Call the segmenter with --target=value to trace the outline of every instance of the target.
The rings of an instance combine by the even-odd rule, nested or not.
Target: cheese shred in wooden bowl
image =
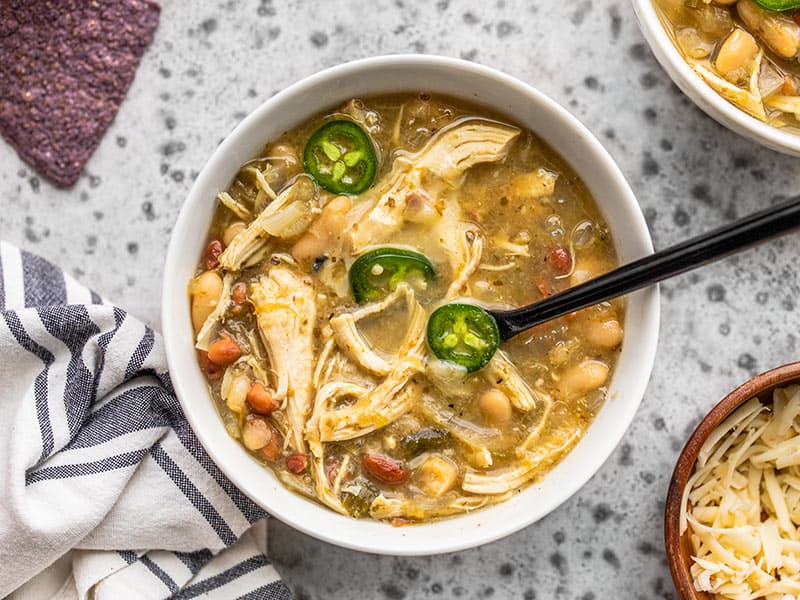
[[[696,590],[711,593],[716,600],[795,600],[800,598],[800,385],[776,389],[771,406],[754,397],[745,403],[715,429],[700,450],[694,472],[686,485],[682,501],[680,523],[681,534],[689,529],[693,561],[691,573]]]

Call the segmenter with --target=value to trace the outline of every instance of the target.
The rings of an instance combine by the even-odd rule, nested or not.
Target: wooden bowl
[[[693,472],[699,451],[708,437],[720,423],[741,405],[753,397],[757,397],[763,402],[771,402],[773,391],[777,388],[800,382],[800,361],[779,367],[756,376],[735,389],[717,404],[700,423],[686,443],[677,461],[670,484],[666,500],[665,517],[665,543],[669,566],[675,586],[682,600],[713,600],[709,593],[695,591],[690,571],[691,561],[691,547],[688,529],[684,536],[680,534],[679,519],[684,488]]]

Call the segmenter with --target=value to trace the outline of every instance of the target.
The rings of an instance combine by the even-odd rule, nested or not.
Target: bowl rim
[[[667,34],[656,11],[652,0],[631,0],[642,33],[655,57],[676,85],[704,112],[719,123],[751,141],[758,143],[776,151],[795,156],[800,156],[800,135],[774,127],[758,120],[727,101],[709,86],[687,63]]]
[[[687,536],[680,533],[680,511],[684,489],[693,471],[699,451],[710,434],[731,414],[744,403],[753,398],[771,392],[775,389],[800,379],[800,361],[785,364],[754,376],[731,391],[710,410],[697,426],[685,444],[677,460],[670,482],[666,498],[664,524],[664,540],[671,574],[678,593],[685,600],[710,600],[709,594],[695,591],[689,570],[690,562],[688,540]]]
[[[568,135],[580,141],[581,146],[595,161],[594,167],[605,171],[610,182],[623,193],[619,201],[628,219],[629,234],[649,253],[653,252],[652,242],[642,212],[630,187],[615,161],[592,133],[571,113],[532,86],[498,70],[465,60],[432,55],[399,54],[365,58],[332,67],[303,78],[264,102],[248,115],[216,148],[201,171],[183,205],[172,232],[166,261],[162,297],[162,322],[166,354],[176,393],[189,423],[211,458],[237,487],[272,515],[302,532],[332,544],[360,551],[399,556],[432,555],[480,546],[511,534],[531,524],[557,508],[589,481],[613,452],[630,426],[643,399],[655,359],[660,321],[660,300],[657,286],[636,293],[642,325],[635,333],[639,352],[636,365],[631,365],[632,392],[623,414],[612,430],[603,434],[604,442],[599,450],[590,454],[580,475],[571,479],[558,496],[539,506],[540,514],[493,522],[491,527],[477,525],[472,533],[453,539],[428,534],[423,542],[416,533],[403,538],[402,530],[434,528],[439,521],[396,529],[398,546],[374,542],[367,537],[343,539],[305,524],[301,502],[293,506],[293,510],[279,510],[254,493],[256,486],[247,481],[235,470],[228,467],[223,452],[207,442],[202,421],[192,410],[184,385],[193,374],[177,370],[181,349],[177,339],[177,326],[171,319],[171,309],[186,290],[179,292],[173,276],[180,268],[179,238],[187,237],[188,212],[193,205],[208,200],[199,194],[221,157],[231,150],[245,131],[285,99],[299,96],[323,83],[331,84],[366,70],[396,67],[411,69],[416,67],[453,69],[511,89],[538,103],[546,111],[569,125]],[[476,512],[450,517],[446,521],[465,519]],[[572,166],[583,179],[588,169]],[[348,518],[322,507],[332,517]],[[408,538],[413,538],[423,547],[412,546]],[[497,507],[487,507],[478,512],[485,513]]]

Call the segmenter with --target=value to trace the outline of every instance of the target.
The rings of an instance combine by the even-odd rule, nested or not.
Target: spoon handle
[[[715,230],[629,263],[577,286],[568,289],[529,306],[507,311],[491,311],[497,322],[502,340],[506,340],[521,332],[542,323],[570,313],[634,291],[709,263],[800,228],[800,195],[787,201],[739,220]]]

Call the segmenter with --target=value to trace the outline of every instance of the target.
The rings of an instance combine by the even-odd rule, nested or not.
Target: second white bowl
[[[709,116],[727,128],[750,140],[776,151],[795,156],[800,156],[800,135],[771,126],[749,115],[724,99],[707,84],[689,65],[672,42],[660,20],[652,0],[632,0],[633,7],[639,22],[641,30],[655,57],[678,87],[702,110]]]

